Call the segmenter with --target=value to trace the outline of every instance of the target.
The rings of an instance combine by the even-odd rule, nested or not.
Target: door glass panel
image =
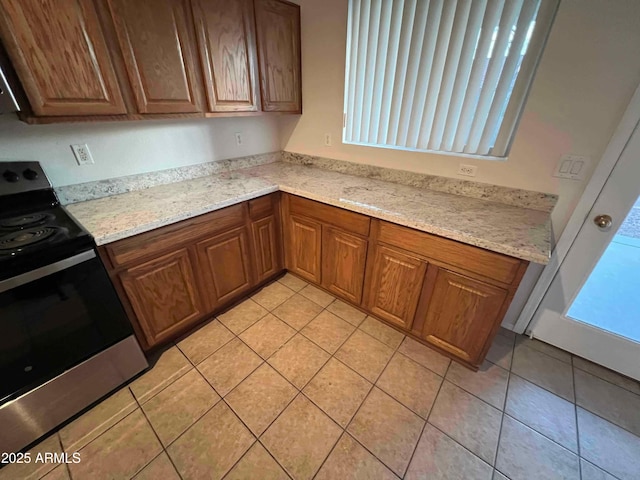
[[[572,304],[568,312],[569,317],[640,343],[640,302],[638,298],[640,283],[640,197],[639,197]]]

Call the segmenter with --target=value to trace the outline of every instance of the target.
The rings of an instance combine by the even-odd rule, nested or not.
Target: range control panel
[[[51,185],[42,168],[38,162],[10,162],[0,161],[0,195],[6,195],[42,189],[51,188]]]

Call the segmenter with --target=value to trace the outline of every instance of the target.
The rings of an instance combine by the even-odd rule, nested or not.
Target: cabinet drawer
[[[202,236],[226,230],[235,226],[243,224],[245,205],[239,204],[164,227],[107,245],[106,250],[114,266],[120,266],[147,257],[159,254],[168,249],[191,242]]]
[[[274,210],[274,205],[276,198],[276,194],[270,194],[248,201],[249,209],[249,215],[252,220],[256,220],[273,214]]]
[[[288,194],[290,213],[304,215],[341,228],[341,229],[364,236],[369,236],[370,218],[364,215],[348,211],[341,208],[331,206],[294,196]]]
[[[517,259],[496,253],[490,252],[481,248],[462,244],[458,242],[404,227],[381,221],[379,229],[379,241],[391,245],[397,246],[404,249],[444,263],[464,269],[507,284],[512,283],[516,277],[521,261]]]

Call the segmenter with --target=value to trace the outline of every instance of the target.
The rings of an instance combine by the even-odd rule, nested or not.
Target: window
[[[390,148],[498,158],[506,157],[532,80],[535,68],[543,50],[559,0],[349,0],[343,143]]]

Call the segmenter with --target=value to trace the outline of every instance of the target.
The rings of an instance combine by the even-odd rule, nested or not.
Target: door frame
[[[606,182],[617,163],[640,120],[640,85],[638,85],[616,129],[613,134],[584,191],[553,251],[549,263],[542,272],[514,326],[514,331],[518,333],[530,333],[532,327],[531,323],[536,312],[566,257],[586,219],[603,189]]]

